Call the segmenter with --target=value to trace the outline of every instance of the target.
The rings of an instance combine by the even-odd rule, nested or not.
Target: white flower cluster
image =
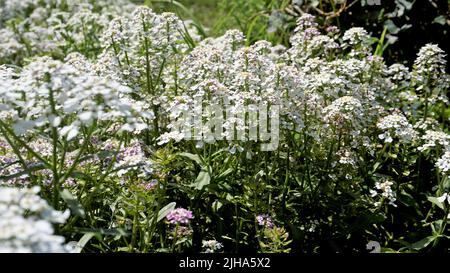
[[[425,142],[422,146],[418,147],[419,152],[420,151],[424,151],[434,147],[439,146],[443,149],[449,149],[450,147],[450,135],[446,133],[439,131],[427,130],[423,136],[421,137],[424,142],[425,140]]]
[[[411,74],[408,67],[405,66],[401,64],[393,64],[388,68],[387,73],[391,78],[392,82],[394,83],[393,88],[393,89],[404,88],[402,87],[407,87],[411,78]]]
[[[394,138],[398,138],[402,142],[408,143],[414,140],[417,136],[417,134],[413,127],[408,121],[404,115],[400,114],[392,114],[385,117],[381,118],[377,125],[378,128],[385,132],[379,135],[380,139],[384,140],[385,143],[389,143],[393,142]]]
[[[421,48],[414,63],[416,71],[420,74],[431,74],[429,75],[435,77],[445,73],[446,60],[445,57],[446,57],[445,52],[436,45],[432,44],[428,44]],[[431,75],[432,74],[438,74],[436,75]]]
[[[369,55],[370,51],[370,37],[365,29],[364,29],[360,27],[353,27],[348,30],[344,33],[343,40],[345,42],[350,46],[351,46],[351,52],[348,54],[353,57],[356,56],[361,56],[361,57]]]
[[[65,240],[64,237],[54,235],[54,230],[52,224],[57,224],[64,223],[69,215],[69,211],[61,212],[53,210],[46,201],[42,199],[37,195],[39,191],[38,187],[18,189],[20,188],[14,188],[0,187],[0,253],[43,253],[70,252],[71,248],[64,244]]]
[[[103,121],[112,121],[120,125],[120,130],[138,132],[146,128],[146,124],[142,121],[142,117],[152,117],[151,113],[139,112],[140,109],[135,109],[133,105],[121,99],[131,90],[115,82],[99,77],[82,73],[70,65],[45,57],[41,57],[32,62],[16,75],[11,76],[10,70],[0,69],[0,73],[5,80],[0,83],[0,110],[12,112],[13,126],[16,133],[20,135],[35,128],[44,127],[53,127],[58,129],[61,136],[66,136],[69,141],[77,136],[82,126],[89,126],[94,120]]]
[[[367,42],[367,41],[370,37],[365,29],[361,27],[355,27],[351,28],[344,33],[343,40],[347,42],[351,45],[357,45],[361,43],[362,42]]]
[[[344,96],[334,101],[328,106],[323,109],[324,119],[326,123],[333,124],[340,127],[349,123],[353,123],[352,125],[356,127],[360,127],[360,124],[355,124],[360,121],[363,116],[362,106],[360,101],[350,96]]]
[[[147,174],[151,172],[151,164],[144,152],[141,145],[138,141],[133,141],[130,145],[125,148],[118,154],[115,166],[118,170],[118,175],[123,176],[133,171],[137,171],[140,173],[137,175],[143,175]]]
[[[448,104],[448,100],[446,92],[450,85],[450,77],[445,71],[447,61],[446,60],[446,56],[444,51],[434,44],[428,44],[421,48],[414,63],[414,68],[412,74],[413,81],[417,87],[417,91],[422,92],[422,91],[431,92],[427,90],[423,90],[427,87],[434,90],[428,95],[428,99],[431,103],[435,103],[437,101],[442,101]]]
[[[204,253],[215,253],[220,252],[220,251],[223,247],[223,245],[219,242],[215,240],[203,240],[202,243],[202,245]]]
[[[176,82],[178,68],[180,59],[189,48],[186,40],[188,36],[193,37],[197,36],[191,24],[185,23],[172,13],[155,14],[149,7],[139,6],[131,14],[114,18],[101,36],[101,44],[104,49],[98,61],[98,72],[102,75],[117,79],[121,79],[136,91],[142,90],[141,95],[146,94],[152,102],[164,89],[164,84],[170,82]]]
[[[339,157],[339,163],[352,166],[356,164],[356,157],[352,151],[348,149],[342,149],[338,151],[337,154]]]
[[[20,56],[25,50],[25,46],[21,43],[19,42],[19,38],[12,30],[4,28],[5,29],[0,29],[0,60],[3,60],[7,58],[11,58],[16,59],[17,57],[15,56]]]
[[[436,163],[436,167],[445,175],[445,174],[448,175],[449,180],[450,178],[450,150],[447,150],[442,156],[442,157],[438,159]]]
[[[397,206],[395,203],[396,199],[396,195],[394,191],[392,189],[392,185],[393,187],[394,183],[388,179],[385,179],[385,178],[380,181],[376,182],[374,190],[370,190],[371,195],[372,197],[376,197],[377,195],[381,195],[382,200],[375,203],[374,205],[377,206],[381,205],[382,201],[385,200],[389,201],[389,205],[391,205],[395,207]]]
[[[126,0],[104,0],[100,1],[78,0],[66,1],[56,0],[6,0],[0,2],[0,60],[8,60],[13,63],[21,63],[24,56],[30,56],[45,53],[62,54],[61,49],[72,51],[82,49],[86,51],[101,47],[97,35],[105,28],[113,17],[124,14],[128,14],[135,5]],[[14,27],[9,24],[2,25],[9,20],[15,20]]]
[[[239,130],[248,130],[243,119],[239,117],[245,105],[263,102],[272,105],[280,105],[280,124],[285,128],[299,130],[305,128],[305,118],[309,121],[308,128],[309,134],[316,135],[324,123],[345,124],[354,136],[359,135],[359,129],[375,119],[381,108],[376,98],[385,98],[393,84],[389,79],[382,76],[387,69],[381,60],[373,57],[360,60],[355,58],[342,58],[332,53],[340,48],[338,41],[325,35],[321,35],[313,16],[304,14],[298,21],[296,32],[292,38],[293,47],[287,50],[272,47],[267,41],[259,41],[249,47],[245,47],[243,34],[235,30],[228,31],[223,37],[205,39],[188,55],[181,62],[177,90],[185,90],[181,95],[179,92],[168,108],[172,119],[181,113],[180,109],[189,109],[198,99],[207,105],[225,103],[233,105],[231,113],[238,117],[226,118],[225,127],[236,125]],[[161,137],[161,145],[172,139],[178,141],[184,137],[176,132],[168,132]],[[363,40],[366,34],[356,29],[347,35],[349,40]],[[360,50],[359,44],[355,42],[351,45],[356,50]],[[176,127],[173,123],[169,128]],[[319,118],[322,113],[326,116]]]
[[[227,115],[224,116],[223,133],[218,133],[222,137],[228,139],[235,125],[237,130],[245,131],[249,128],[245,121],[245,111],[247,106],[264,104],[269,105],[279,105],[284,102],[293,104],[293,100],[302,96],[299,88],[300,84],[294,74],[294,68],[283,65],[278,65],[275,58],[278,58],[273,47],[267,41],[260,41],[249,47],[243,47],[244,36],[240,32],[233,30],[228,32],[223,36],[215,39],[209,38],[203,41],[188,55],[181,61],[178,88],[185,91],[175,97],[169,105],[168,112],[172,120],[178,118],[185,110],[189,109],[198,116],[202,116],[201,105],[219,105],[227,108]],[[181,140],[182,136],[175,132],[162,135],[160,143],[164,143],[171,139]],[[300,115],[293,115],[293,119],[297,118],[298,125],[301,125]],[[208,122],[213,122],[206,113],[203,117]],[[206,125],[199,134],[206,134]],[[168,128],[179,127],[175,124],[170,124]],[[182,124],[188,127],[195,124]],[[284,111],[281,115],[289,114]]]

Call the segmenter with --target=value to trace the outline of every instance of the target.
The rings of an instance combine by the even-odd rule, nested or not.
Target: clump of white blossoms
[[[0,29],[0,60],[5,60],[9,58],[15,59],[21,55],[25,50],[25,46],[19,42],[19,37],[11,30],[4,28],[5,29]]]
[[[365,29],[361,27],[354,27],[352,28],[351,28],[345,32],[343,37],[343,41],[350,46],[351,46],[351,52],[348,54],[353,57],[356,56],[362,56],[369,55],[370,51],[370,37]]]
[[[203,252],[206,253],[215,253],[220,252],[223,247],[223,245],[219,242],[215,240],[203,240],[202,243]]]
[[[424,151],[434,147],[439,147],[445,150],[449,148],[450,148],[450,135],[444,132],[438,131],[427,130],[423,136],[421,137],[424,142],[425,142],[422,146],[418,147],[419,152],[420,151]]]
[[[387,200],[389,203],[387,204],[397,207],[395,203],[396,199],[396,195],[394,191],[392,190],[392,186],[395,184],[390,180],[385,178],[380,181],[377,181],[375,185],[375,189],[370,190],[371,196],[374,197],[380,195],[381,199],[373,205],[378,206],[382,204],[383,200]]]
[[[328,106],[323,109],[324,119],[326,123],[334,125],[338,127],[342,127],[346,125],[355,126],[353,127],[358,128],[361,126],[360,121],[363,115],[362,106],[361,102],[357,99],[350,96],[344,96],[334,101]]]
[[[402,142],[408,143],[414,140],[417,136],[417,134],[413,127],[408,121],[404,115],[400,114],[392,114],[385,117],[381,118],[377,125],[378,128],[385,132],[379,135],[380,139],[384,140],[385,143],[389,143],[393,142],[394,138],[398,138]]]
[[[0,60],[4,59],[5,63],[22,64],[25,58],[46,53],[61,56],[64,52],[81,51],[87,54],[95,54],[96,49],[100,47],[99,35],[113,17],[129,13],[136,6],[127,0],[107,0],[97,1],[81,0],[61,1],[47,0],[43,1],[31,0],[7,0],[0,2],[0,27],[4,28],[0,30]],[[9,19],[14,20],[14,24],[7,23]]]
[[[138,171],[138,175],[143,175],[147,174],[151,172],[151,164],[148,159],[143,150],[139,141],[133,141],[132,143],[120,151],[115,162],[115,166],[118,170],[118,176],[122,176],[130,173],[134,171]]]
[[[44,200],[37,195],[39,191],[38,187],[20,189],[16,188],[0,187],[0,253],[47,253],[70,252],[71,248],[64,243],[65,239],[61,236],[54,235],[53,224],[60,224],[65,222],[69,215],[69,211],[62,212],[56,211]]]
[[[442,156],[442,157],[438,159],[435,165],[444,175],[448,175],[449,180],[450,178],[450,150],[447,150]]]
[[[21,135],[33,129],[38,128],[48,131],[52,128],[57,128],[60,135],[70,140],[78,136],[81,127],[88,127],[95,121],[112,121],[120,126],[119,130],[130,131],[140,131],[146,128],[146,124],[142,121],[142,117],[151,117],[151,113],[139,112],[133,105],[121,99],[125,94],[129,93],[130,89],[115,82],[96,76],[80,72],[72,66],[48,57],[40,57],[16,74],[11,74],[9,70],[0,69],[0,74],[7,80],[0,82],[0,111],[5,110],[13,113],[12,122],[15,133]]]
[[[432,44],[428,44],[421,48],[414,63],[414,68],[413,75],[415,79],[414,80],[424,83],[424,81],[440,81],[443,75],[445,75],[446,58],[445,52],[436,45]]]
[[[120,78],[135,90],[142,90],[140,97],[145,95],[152,96],[149,100],[156,100],[158,96],[164,89],[164,82],[176,82],[179,63],[182,56],[189,48],[184,35],[190,35],[185,30],[185,24],[174,13],[168,13],[156,14],[150,8],[143,6],[139,6],[129,15],[114,18],[102,35],[101,40],[104,51],[100,57],[98,63],[99,73],[114,78]],[[103,65],[104,70],[100,69]]]
[[[249,127],[245,120],[245,110],[247,106],[254,107],[261,104],[279,105],[283,103],[294,105],[292,101],[300,96],[299,82],[295,80],[294,68],[283,65],[277,65],[276,60],[280,56],[274,55],[274,49],[267,41],[260,41],[249,47],[243,47],[244,37],[242,33],[236,30],[226,31],[224,36],[215,39],[209,38],[204,40],[183,59],[180,65],[180,72],[178,84],[172,88],[179,92],[169,105],[171,123],[167,128],[177,128],[182,124],[189,132],[195,123],[177,124],[180,120],[175,120],[188,111],[202,118],[207,122],[214,122],[214,118],[208,114],[208,110],[202,111],[202,105],[223,107],[226,113],[223,117],[224,122],[219,127],[218,138],[232,139],[234,125],[238,131],[245,131]],[[177,132],[173,131],[161,135],[160,144],[164,144],[172,139],[178,141],[184,137]],[[207,134],[208,126],[203,126],[199,131],[199,135]],[[289,114],[287,108],[283,108],[281,115]],[[248,136],[242,135],[240,140],[246,140]],[[273,109],[268,109],[268,113],[273,114]]]

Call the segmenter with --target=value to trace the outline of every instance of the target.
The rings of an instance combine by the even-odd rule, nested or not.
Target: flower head
[[[173,210],[166,216],[166,219],[172,224],[189,224],[190,220],[194,219],[192,211],[187,210],[183,208],[178,208]]]
[[[256,219],[259,225],[264,227],[265,228],[272,229],[274,227],[274,223],[273,222],[272,217],[267,214],[261,214],[257,216]]]
[[[39,187],[18,189],[20,188],[10,188],[0,187],[0,253],[9,252],[22,253],[69,252],[70,248],[64,244],[65,238],[54,234],[53,223],[64,223],[69,215],[69,211],[64,212],[56,211],[48,205],[48,203],[37,195],[39,191]]]
[[[223,247],[223,245],[219,242],[215,240],[203,240],[202,242],[202,246],[205,253],[215,253],[220,251]]]

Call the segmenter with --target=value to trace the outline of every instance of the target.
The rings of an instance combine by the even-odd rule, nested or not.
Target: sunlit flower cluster
[[[215,240],[203,240],[202,243],[202,245],[204,253],[215,253],[220,252],[223,247],[223,245],[219,242]]]
[[[380,139],[384,140],[384,142],[389,143],[393,142],[394,138],[398,138],[401,142],[410,142],[416,138],[417,134],[416,132],[403,114],[392,114],[385,117],[381,118],[377,125],[378,128],[385,132],[379,135]]]
[[[396,198],[396,194],[393,190],[392,187],[394,184],[391,180],[387,179],[383,179],[380,181],[376,182],[375,187],[375,189],[371,190],[370,190],[372,198],[373,197],[380,196],[382,200],[377,202],[373,205],[378,206],[379,206],[383,200],[387,200],[389,205],[391,205],[395,207],[398,205],[395,204]]]
[[[44,127],[57,128],[60,135],[70,140],[78,136],[81,128],[90,125],[95,121],[105,121],[116,120],[120,125],[119,130],[130,131],[142,131],[147,125],[139,118],[145,116],[150,118],[151,114],[141,113],[131,104],[121,99],[126,93],[130,92],[129,88],[112,81],[80,72],[71,66],[47,57],[42,57],[37,59],[14,76],[8,71],[0,70],[0,74],[8,74],[2,77],[7,79],[0,83],[0,107],[5,111],[11,111],[14,131],[19,135],[24,134],[31,130]]]
[[[54,231],[52,224],[60,224],[65,222],[69,215],[69,211],[63,212],[56,211],[48,205],[46,201],[42,199],[37,195],[39,191],[39,187],[21,189],[0,187],[0,252],[31,253],[45,253],[68,252],[72,249],[64,244],[65,240],[62,236],[53,235]]]

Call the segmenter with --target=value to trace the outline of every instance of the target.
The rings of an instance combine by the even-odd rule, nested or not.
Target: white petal
[[[80,114],[79,115],[79,119],[84,122],[87,122],[91,120],[93,116],[93,113],[89,111],[88,112],[84,112]]]
[[[52,115],[53,116],[49,116],[49,120],[52,126],[54,127],[58,127],[61,123],[61,117]]]
[[[69,132],[67,136],[67,140],[69,141],[74,138],[78,135],[79,131],[77,127],[73,127]]]
[[[13,129],[14,131],[17,135],[21,135],[23,134],[27,131],[31,129],[35,126],[35,123],[32,121],[24,120],[22,120],[17,122],[13,125]]]

